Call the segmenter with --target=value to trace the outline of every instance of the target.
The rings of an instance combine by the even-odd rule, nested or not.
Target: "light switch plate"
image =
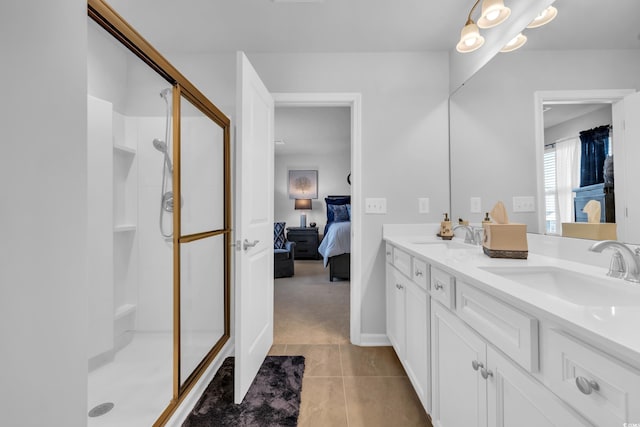
[[[470,213],[480,213],[482,212],[481,205],[481,198],[479,197],[471,197],[470,200]]]
[[[518,196],[513,198],[513,212],[535,212],[535,196]]]
[[[370,214],[386,214],[387,209],[386,206],[386,198],[365,198],[365,213]]]
[[[429,198],[418,198],[418,202],[419,212],[421,214],[425,214],[429,213],[430,209],[430,202]]]

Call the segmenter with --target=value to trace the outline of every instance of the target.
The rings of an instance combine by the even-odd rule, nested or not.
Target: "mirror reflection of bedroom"
[[[274,345],[272,353],[290,351],[292,346],[308,346],[345,344],[349,342],[350,292],[350,220],[351,116],[350,107],[275,107],[274,242]],[[332,351],[329,345],[324,351]]]

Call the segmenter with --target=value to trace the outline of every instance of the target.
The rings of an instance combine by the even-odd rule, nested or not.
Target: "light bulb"
[[[485,16],[488,21],[494,21],[500,15],[500,11],[498,10],[494,10],[490,12]]]

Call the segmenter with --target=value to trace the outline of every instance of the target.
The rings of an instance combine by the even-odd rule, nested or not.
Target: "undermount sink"
[[[411,244],[422,245],[428,245],[429,247],[445,249],[476,249],[479,247],[474,245],[459,242],[455,241],[435,240],[417,239],[410,241]]]
[[[539,266],[541,267],[479,267],[486,271],[535,289],[573,304],[592,307],[601,306],[640,306],[640,288],[635,284],[607,277],[595,277],[564,269],[555,267]]]

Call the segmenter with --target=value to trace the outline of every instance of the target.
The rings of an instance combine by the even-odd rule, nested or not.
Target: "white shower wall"
[[[138,273],[136,330],[147,332],[171,331],[173,319],[172,300],[173,268],[173,244],[162,237],[159,228],[160,205],[162,185],[162,173],[164,165],[163,154],[155,149],[152,143],[154,138],[165,139],[165,117],[137,117],[130,120],[136,129],[138,145]],[[170,230],[172,226],[172,217],[165,214],[165,230]],[[168,190],[172,189],[169,181]]]

